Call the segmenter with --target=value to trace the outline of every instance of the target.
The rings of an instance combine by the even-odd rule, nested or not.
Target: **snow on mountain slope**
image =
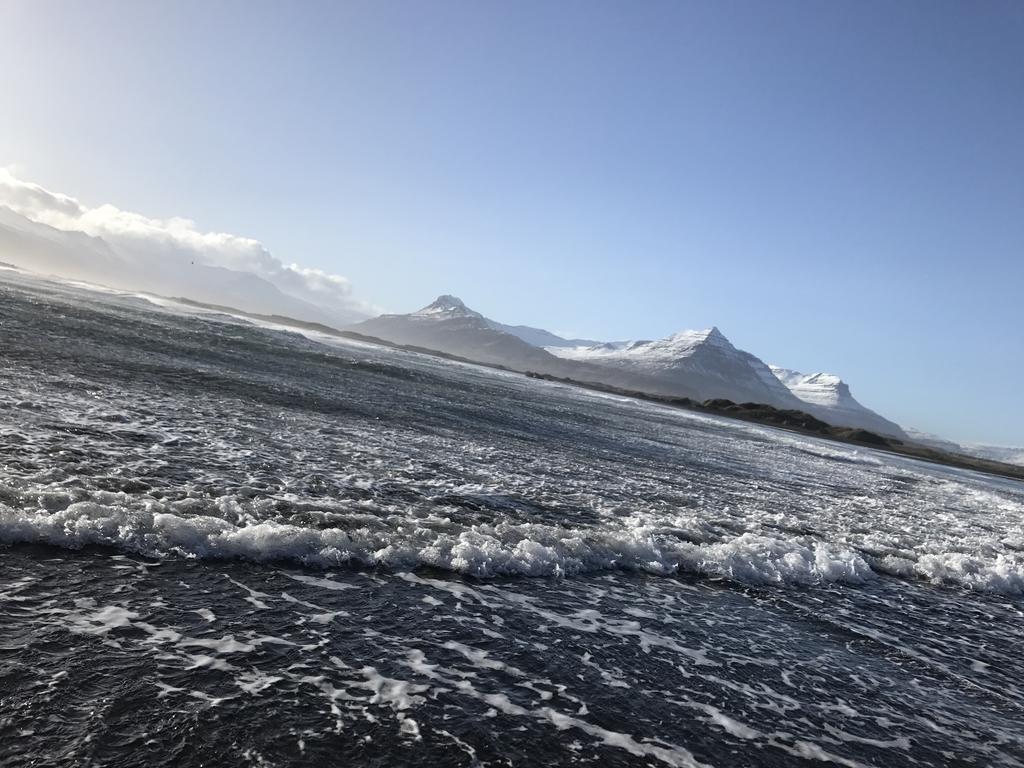
[[[569,360],[553,355],[550,351],[530,344],[518,336],[495,328],[495,324],[454,296],[443,295],[425,307],[410,314],[387,314],[348,326],[349,330],[401,344],[417,346],[454,355],[485,364],[498,365],[517,371],[529,371],[582,381],[603,383],[618,387],[655,393],[694,397],[694,393],[682,385],[667,388],[641,371],[618,371],[580,361]]]
[[[758,377],[772,393],[775,398],[775,402],[784,403],[794,403],[794,406],[803,409],[802,403],[792,401],[794,396],[787,386],[775,376],[770,366],[754,355],[744,351],[738,350]]]
[[[767,365],[753,354],[737,348],[715,327],[700,331],[683,331],[661,340],[600,344],[583,347],[547,347],[548,351],[565,358],[643,374],[659,380],[666,386],[685,386],[696,391],[700,399],[725,398],[739,402],[760,402],[780,408],[803,410],[835,426],[857,427],[888,435],[906,437],[900,427],[855,401],[846,383],[831,374],[808,375]]]
[[[546,330],[523,325],[507,325],[485,317],[480,313],[470,309],[459,298],[449,294],[445,294],[438,297],[435,301],[423,308],[405,317],[426,317],[436,319],[449,319],[459,317],[470,317],[482,320],[489,328],[518,338],[533,347],[542,348],[551,346],[558,347],[568,347],[595,344],[599,342],[581,339],[566,339]]]
[[[751,354],[735,348],[716,327],[700,331],[682,331],[667,338],[653,341],[601,344],[584,347],[548,347],[548,351],[564,358],[640,374],[656,379],[666,388],[675,386],[696,391],[699,399],[725,398],[739,402],[760,402],[783,408],[801,408],[802,403],[774,378],[763,362]]]
[[[350,326],[351,330],[395,342],[441,351],[484,363],[648,392],[702,400],[721,397],[738,402],[758,402],[785,409],[803,410],[835,426],[855,427],[906,438],[899,426],[858,403],[843,380],[829,374],[808,375],[768,365],[751,353],[736,348],[717,328],[683,331],[661,340],[577,344],[542,329],[501,324],[471,309],[455,296],[442,295],[429,305],[408,315],[384,315]]]
[[[775,366],[769,366],[772,373],[798,398],[811,408],[812,413],[832,424],[866,429],[871,431],[903,438],[907,437],[906,433],[896,424],[864,406],[853,397],[848,385],[837,376],[826,373],[805,374]]]
[[[457,297],[446,294],[438,297],[435,301],[410,315],[411,317],[438,320],[443,320],[455,318],[465,318],[484,319],[482,314],[470,309]]]

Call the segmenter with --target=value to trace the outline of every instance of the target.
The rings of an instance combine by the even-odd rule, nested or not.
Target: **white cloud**
[[[255,274],[271,283],[284,293],[315,305],[335,315],[368,315],[376,313],[376,308],[353,298],[351,284],[347,278],[322,271],[282,262],[257,240],[225,233],[199,231],[193,221],[185,218],[155,219],[106,204],[95,207],[86,206],[75,198],[17,178],[9,169],[0,168],[0,204],[32,220],[64,231],[79,232],[102,238],[122,253],[157,259],[163,264],[180,260]]]

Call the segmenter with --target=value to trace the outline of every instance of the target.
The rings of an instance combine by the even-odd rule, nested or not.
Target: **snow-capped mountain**
[[[699,399],[724,398],[739,402],[759,402],[782,408],[800,409],[803,404],[780,382],[772,376],[767,366],[756,357],[733,346],[716,327],[700,331],[682,331],[662,340],[601,344],[579,347],[547,347],[548,351],[563,358],[643,375],[657,380],[666,388],[677,387],[695,391]]]
[[[443,320],[455,318],[465,318],[484,319],[482,314],[470,309],[457,297],[447,294],[440,296],[430,304],[415,312],[411,313],[410,317],[424,318],[434,320]]]
[[[470,309],[457,297],[447,294],[438,297],[434,302],[410,315],[414,316],[438,318],[471,317],[482,319],[490,328],[516,337],[532,346],[542,348],[550,346],[563,347],[596,344],[594,340],[574,339],[565,339],[549,331],[524,325],[508,325],[485,317],[480,313]]]
[[[550,352],[563,357],[638,372],[696,390],[702,399],[723,397],[738,402],[759,402],[782,408],[802,410],[836,426],[861,428],[891,436],[907,437],[898,425],[862,405],[853,397],[847,384],[832,374],[804,374],[768,365],[754,355],[733,346],[718,328],[713,327],[702,331],[683,331],[663,340],[600,344],[583,347],[547,347]]]
[[[455,296],[443,295],[414,313],[383,315],[349,327],[353,331],[399,343],[440,351],[488,364],[631,389],[698,400],[724,398],[738,402],[758,402],[785,409],[803,410],[835,426],[858,427],[885,434],[906,437],[899,426],[856,402],[845,383],[830,374],[805,375],[767,365],[755,355],[735,347],[717,328],[681,331],[665,339],[579,344],[542,329],[498,323],[471,309]]]
[[[776,366],[769,366],[772,373],[815,415],[832,424],[861,428],[882,434],[906,438],[907,436],[901,427],[861,404],[853,396],[848,385],[838,376],[827,373],[806,374]]]
[[[499,329],[503,326],[468,308],[459,298],[443,294],[430,304],[415,312],[407,314],[387,314],[349,326],[349,330],[400,344],[417,346],[450,354],[486,364],[502,366],[517,371],[529,371],[582,381],[597,382],[619,387],[661,394],[695,397],[695,392],[681,385],[669,388],[641,371],[618,371],[580,361],[564,359],[543,348],[530,344],[517,335]]]
[[[667,383],[674,383],[696,390],[700,399],[725,398],[739,402],[760,402],[780,408],[803,410],[835,426],[861,428],[887,435],[907,437],[899,426],[862,405],[853,397],[847,384],[832,374],[807,375],[768,365],[751,353],[736,348],[716,327],[701,331],[683,331],[662,340],[601,344],[584,347],[548,347],[549,351],[562,357],[643,373]]]

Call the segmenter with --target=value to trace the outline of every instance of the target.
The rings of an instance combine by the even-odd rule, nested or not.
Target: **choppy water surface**
[[[2,274],[0,307],[0,763],[7,765],[751,765],[1024,765],[1024,485],[406,353],[293,333]]]

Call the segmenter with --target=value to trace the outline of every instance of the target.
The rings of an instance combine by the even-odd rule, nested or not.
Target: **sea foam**
[[[504,576],[565,577],[608,570],[628,570],[660,575],[686,573],[762,585],[859,584],[882,574],[959,586],[973,590],[1024,594],[1024,568],[1018,559],[1001,554],[992,558],[954,553],[925,554],[915,560],[867,556],[842,545],[769,536],[748,532],[729,538],[704,542],[681,541],[657,534],[650,528],[639,524],[577,529],[551,525],[503,523],[465,527],[450,524],[445,531],[409,519],[392,528],[313,528],[270,520],[237,525],[215,516],[176,514],[155,503],[148,510],[81,500],[57,511],[16,509],[0,503],[0,541],[8,543],[41,543],[74,549],[97,544],[156,558],[172,556],[206,559],[243,559],[256,562],[284,561],[322,568],[345,566],[381,566],[400,571],[431,567],[481,578]]]

